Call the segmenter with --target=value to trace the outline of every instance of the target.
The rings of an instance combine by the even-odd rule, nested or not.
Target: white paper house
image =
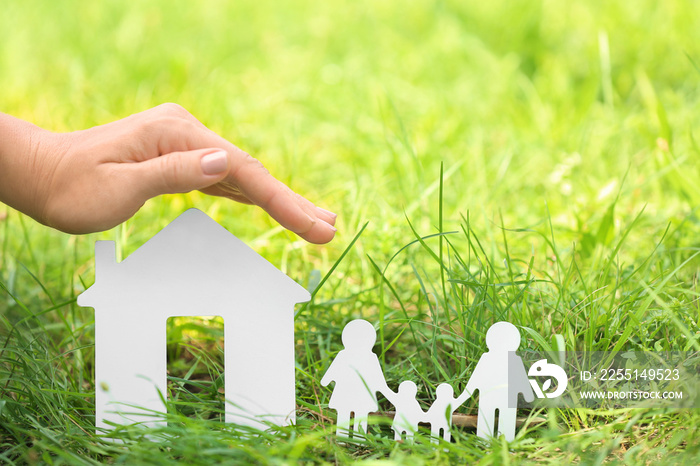
[[[98,428],[110,428],[108,423],[123,424],[138,422],[154,426],[153,412],[164,412],[161,396],[166,397],[166,320],[173,316],[222,316],[224,320],[226,422],[262,427],[261,421],[282,425],[295,422],[294,304],[310,300],[309,292],[292,280],[201,211],[189,209],[120,263],[116,262],[114,241],[97,241],[95,248],[95,284],[78,297],[79,306],[95,307],[96,424]]]

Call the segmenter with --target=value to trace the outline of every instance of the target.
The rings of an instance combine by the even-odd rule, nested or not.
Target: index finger
[[[246,201],[259,206],[284,227],[313,243],[326,243],[333,239],[336,230],[331,224],[335,219],[335,215],[322,209],[318,209],[315,205],[295,192],[271,175],[262,163],[224,138],[203,126],[183,120],[182,125],[172,123],[160,126],[163,130],[158,145],[161,151],[188,150],[217,147],[225,149],[231,160],[231,169],[226,177],[217,188],[222,188],[218,194],[225,195],[233,189],[242,195]],[[240,200],[240,196],[234,197]]]

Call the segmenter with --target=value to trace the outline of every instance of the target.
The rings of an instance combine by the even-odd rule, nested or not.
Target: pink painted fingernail
[[[320,207],[316,207],[317,210],[328,215],[329,216],[333,219],[335,220],[337,218],[337,214],[327,210]]]
[[[321,219],[319,219],[319,221],[326,225],[329,229],[335,233],[336,231],[337,233],[337,229],[328,223]]]
[[[206,155],[202,157],[200,162],[201,164],[202,170],[205,175],[213,175],[218,174],[226,170],[228,164],[227,155],[225,151],[221,150]]]

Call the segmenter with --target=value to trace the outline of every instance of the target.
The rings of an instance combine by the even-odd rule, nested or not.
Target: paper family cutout
[[[224,364],[226,409],[225,421],[265,429],[265,422],[282,425],[295,422],[294,304],[310,300],[309,292],[292,280],[201,211],[190,208],[127,258],[117,264],[114,241],[97,241],[95,248],[95,284],[78,297],[78,305],[95,307],[95,350],[96,426],[108,430],[115,424],[139,423],[150,426],[162,423],[163,401],[167,394],[166,353],[166,321],[170,316],[223,316],[225,345]]]
[[[412,440],[421,422],[430,424],[432,441],[438,442],[440,438],[451,441],[452,414],[478,389],[479,393],[477,436],[485,439],[502,435],[509,441],[514,440],[518,398],[521,393],[527,401],[533,401],[535,396],[522,360],[515,353],[520,344],[520,334],[515,326],[507,322],[497,322],[490,327],[486,335],[487,351],[480,358],[462,394],[455,398],[452,386],[446,383],[439,384],[435,389],[436,399],[425,413],[416,399],[417,387],[413,381],[404,381],[399,384],[397,392],[393,392],[387,385],[377,357],[372,351],[376,338],[376,331],[370,323],[361,319],[350,321],[344,328],[341,336],[344,347],[332,362],[321,381],[323,387],[335,382],[328,407],[337,410],[337,435],[344,438],[361,437],[367,432],[368,414],[378,409],[377,393],[381,393],[395,408],[395,415],[392,426],[396,440]]]

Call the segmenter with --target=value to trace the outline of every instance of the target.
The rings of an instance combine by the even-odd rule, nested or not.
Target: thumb
[[[137,184],[136,189],[141,191],[148,198],[167,193],[182,193],[205,188],[219,182],[227,175],[230,165],[230,159],[228,153],[224,150],[215,148],[176,152],[173,152],[135,164],[130,164],[137,173],[134,174],[134,180]]]

